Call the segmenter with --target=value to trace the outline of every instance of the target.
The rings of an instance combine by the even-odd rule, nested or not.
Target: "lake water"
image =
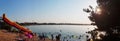
[[[54,38],[57,34],[61,34],[61,41],[64,41],[62,40],[67,41],[67,40],[70,41],[86,41],[86,35],[87,35],[91,36],[85,32],[92,30],[97,26],[83,25],[32,25],[30,26],[25,26],[30,29],[34,32],[39,34],[44,33],[45,33],[46,36],[48,36],[48,38],[51,38],[51,34],[54,34]],[[72,37],[71,38],[71,36],[72,36]],[[81,37],[81,38],[80,39],[80,37]]]

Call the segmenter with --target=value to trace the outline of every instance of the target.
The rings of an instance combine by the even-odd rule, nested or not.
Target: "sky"
[[[20,22],[31,22],[46,23],[91,23],[91,22],[88,18],[89,14],[85,12],[83,12],[83,8],[87,8],[89,5],[93,5],[91,6],[96,7],[96,0],[0,0],[0,15],[1,17],[4,12],[10,20]]]

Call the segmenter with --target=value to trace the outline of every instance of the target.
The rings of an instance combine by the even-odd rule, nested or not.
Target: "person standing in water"
[[[45,41],[45,35],[46,34],[42,33],[42,37],[43,41]]]
[[[61,34],[58,34],[58,36],[56,36],[56,41],[60,41]]]
[[[51,35],[52,41],[54,40],[54,37],[52,33]]]

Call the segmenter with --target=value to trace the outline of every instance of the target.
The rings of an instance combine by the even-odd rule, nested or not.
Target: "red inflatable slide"
[[[28,33],[26,34],[32,34],[32,31],[20,25],[15,22],[13,22],[7,18],[5,14],[3,14],[2,18],[4,22],[5,22],[11,26],[12,26],[24,32],[26,33],[24,34]]]

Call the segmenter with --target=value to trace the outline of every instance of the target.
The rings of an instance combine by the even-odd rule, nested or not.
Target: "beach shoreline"
[[[20,33],[9,32],[6,30],[0,30],[0,41],[17,41],[17,37],[18,37]],[[37,36],[33,36],[33,38],[26,38],[27,41],[39,41],[39,37]],[[45,41],[53,41],[51,39],[45,38]],[[55,41],[55,40],[54,39],[54,41]]]
[[[0,30],[0,41],[17,41],[17,38],[15,37],[19,36],[20,33],[9,32],[6,30]],[[33,38],[27,38],[26,37],[27,41],[43,41],[41,40],[40,40],[38,36],[36,35],[37,36],[33,36]],[[45,41],[52,41],[51,39],[45,38]],[[52,40],[54,41],[56,40]]]

